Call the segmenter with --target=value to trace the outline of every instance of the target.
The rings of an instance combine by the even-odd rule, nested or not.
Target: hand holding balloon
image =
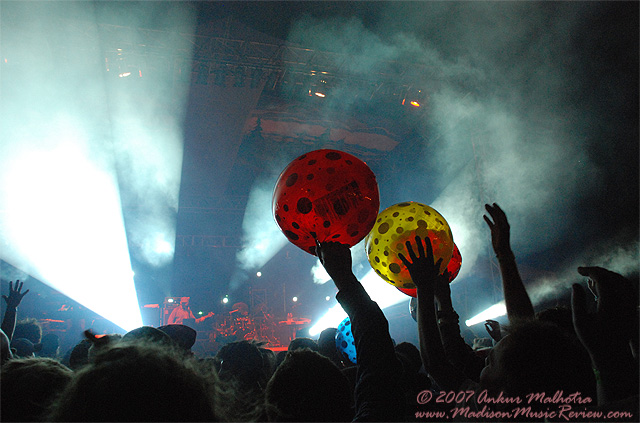
[[[404,263],[410,274],[413,281],[418,289],[422,289],[434,295],[437,278],[446,278],[440,272],[442,257],[435,261],[434,253],[429,239],[425,240],[423,245],[423,241],[418,235],[415,238],[417,256],[409,240],[406,242],[406,246],[410,261],[401,253],[399,255],[400,260]]]
[[[408,270],[400,259],[399,254],[404,253],[406,242],[412,241],[417,237],[429,239],[434,256],[440,260],[441,265],[440,274],[444,271],[452,256],[454,246],[452,234],[448,224],[442,215],[429,206],[415,202],[403,202],[390,207],[379,214],[373,229],[365,239],[365,246],[369,262],[376,273],[389,283],[399,288],[408,289],[416,288]]]
[[[454,243],[453,255],[446,269],[444,274],[448,277],[448,283],[447,285],[452,283],[459,273],[461,268],[462,259],[461,254],[456,244]],[[409,296],[413,297],[417,297],[417,292],[416,288],[403,288],[396,286],[397,289],[402,292]],[[438,300],[440,290],[436,289],[436,297]],[[447,286],[446,288],[450,297],[450,288]],[[444,286],[440,291],[444,291]]]

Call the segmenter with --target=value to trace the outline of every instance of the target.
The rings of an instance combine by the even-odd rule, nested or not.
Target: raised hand
[[[485,208],[491,218],[491,219],[485,215],[483,217],[489,227],[491,232],[492,244],[495,254],[499,256],[506,254],[511,254],[510,237],[510,227],[505,212],[495,203],[492,205],[485,204]]]
[[[29,289],[23,292],[21,292],[24,282],[20,282],[20,280],[16,280],[15,290],[14,288],[13,281],[9,281],[9,290],[10,288],[9,296],[3,295],[1,296],[6,302],[8,308],[17,308],[21,302],[23,298],[29,291]]]
[[[417,235],[415,239],[418,255],[416,256],[410,241],[406,241],[407,252],[411,261],[408,260],[403,254],[399,253],[398,256],[407,268],[411,276],[412,280],[418,289],[425,289],[434,294],[438,278],[445,278],[440,273],[442,258],[438,259],[438,261],[434,263],[433,249],[429,237],[425,241]]]
[[[584,288],[578,284],[574,284],[572,288],[572,309],[574,326],[578,336],[593,358],[606,357],[612,345],[628,344],[632,336],[633,324],[635,317],[635,294],[630,281],[618,274],[600,267],[578,267],[578,273],[589,278],[589,287],[597,298],[597,311],[592,314],[587,313],[586,300],[586,294]]]
[[[321,243],[316,240],[316,253],[321,263],[338,288],[343,290],[345,281],[355,279],[352,269],[352,258],[350,248],[348,245],[330,241]]]
[[[487,331],[490,337],[496,342],[500,341],[502,337],[500,323],[494,320],[486,320],[485,323],[485,328]]]
[[[434,288],[435,299],[437,300],[440,310],[444,310],[453,309],[451,297],[450,278],[450,272],[446,268],[444,272],[441,277],[437,277]]]

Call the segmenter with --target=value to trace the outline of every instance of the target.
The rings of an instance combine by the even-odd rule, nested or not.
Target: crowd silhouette
[[[430,240],[418,237],[406,243],[406,254],[400,256],[417,288],[416,319],[419,345],[392,340],[388,322],[380,307],[371,299],[353,272],[350,247],[334,242],[316,243],[316,253],[338,290],[336,298],[349,317],[356,348],[357,365],[345,359],[335,345],[336,328],[325,329],[317,339],[295,338],[286,350],[276,354],[258,342],[242,340],[226,344],[213,356],[202,357],[192,351],[197,333],[185,325],[145,326],[126,333],[98,336],[89,331],[82,332],[82,340],[66,351],[60,351],[60,341],[55,334],[44,334],[36,318],[18,315],[18,306],[29,291],[21,281],[10,282],[0,334],[2,357],[0,393],[2,421],[438,421],[638,421],[638,282],[601,267],[578,267],[575,280],[588,280],[586,287],[579,283],[572,285],[571,306],[535,310],[520,275],[510,241],[510,229],[506,214],[496,203],[485,206],[492,245],[499,264],[508,323],[505,327],[489,319],[485,324],[490,344],[471,346],[464,340],[451,296],[448,275],[439,273],[442,258],[435,262]]]

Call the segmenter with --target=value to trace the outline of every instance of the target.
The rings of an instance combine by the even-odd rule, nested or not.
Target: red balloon
[[[457,246],[454,241],[453,254],[451,259],[447,266],[447,270],[449,273],[449,284],[457,277],[461,268],[462,259],[461,254]],[[416,298],[417,296],[417,288],[401,288],[396,286],[397,289],[409,296]]]
[[[341,151],[326,149],[313,151],[298,157],[287,166],[279,177],[274,190],[272,201],[273,214],[278,225],[290,242],[307,252],[315,255],[315,239],[321,242],[334,241],[353,246],[362,240],[373,229],[379,208],[379,194],[377,182],[374,174],[364,162],[352,155]]]

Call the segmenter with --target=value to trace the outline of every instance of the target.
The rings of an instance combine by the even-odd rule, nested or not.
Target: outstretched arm
[[[1,326],[2,329],[10,340],[12,339],[17,317],[17,308],[21,302],[23,297],[29,292],[29,288],[25,292],[21,292],[24,283],[17,280],[14,288],[13,282],[10,281],[9,290],[10,288],[9,296],[2,296],[6,303],[7,307]]]
[[[492,219],[486,216],[482,216],[490,228],[493,248],[499,263],[507,314],[510,321],[521,319],[525,319],[529,320],[534,319],[535,315],[534,309],[525,288],[518,270],[515,258],[510,245],[510,227],[505,212],[495,203],[492,206],[486,203],[485,208]]]
[[[437,317],[434,302],[435,289],[438,278],[446,278],[439,271],[442,259],[434,263],[433,249],[430,240],[426,239],[424,244],[420,236],[415,238],[418,255],[417,256],[410,242],[406,242],[407,252],[411,261],[399,253],[399,257],[408,269],[412,279],[417,288],[418,309],[417,314],[421,357],[426,370],[443,390],[457,390],[466,379],[465,375],[451,364],[448,360],[445,353],[437,326]]]
[[[403,411],[404,398],[400,378],[402,367],[396,356],[387,321],[379,306],[371,299],[352,271],[351,251],[347,245],[331,242],[317,243],[317,255],[338,289],[337,299],[350,318],[356,349],[357,373],[356,378],[355,397],[356,413],[354,421],[399,421],[404,418]]]
[[[437,305],[437,317],[439,331],[442,343],[447,359],[470,379],[478,382],[480,373],[484,366],[484,359],[476,355],[461,335],[459,323],[459,317],[452,305],[449,273],[445,270],[443,277],[436,278],[435,287],[435,297]]]
[[[618,274],[599,267],[578,267],[578,273],[588,277],[598,299],[597,312],[591,315],[587,312],[584,288],[578,284],[572,286],[572,302],[573,322],[578,337],[589,353],[596,375],[599,406],[605,404],[631,397],[638,394],[638,362],[633,356],[629,343],[637,329],[637,320],[636,299],[630,281]]]

